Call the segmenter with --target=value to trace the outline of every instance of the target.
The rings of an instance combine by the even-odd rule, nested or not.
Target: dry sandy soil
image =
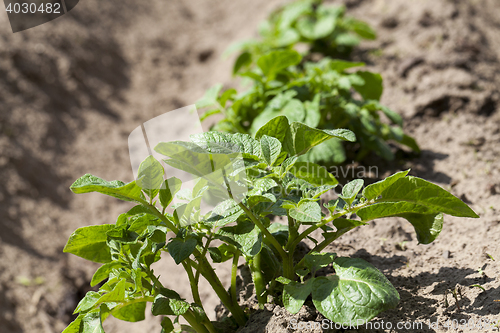
[[[254,36],[258,22],[285,0],[206,0],[176,1],[86,0],[68,14],[48,24],[12,35],[5,12],[0,17],[0,332],[61,332],[71,320],[72,310],[87,290],[96,265],[61,252],[72,231],[81,226],[114,222],[118,214],[127,211],[129,205],[97,194],[75,196],[67,189],[74,180],[85,173],[91,173],[108,180],[117,179],[130,182],[133,178],[128,156],[127,137],[134,128],[153,117],[195,102],[207,88],[218,82],[234,84],[229,74],[232,60],[221,60],[222,53],[233,42]],[[441,185],[466,202],[480,215],[480,219],[447,218],[442,234],[432,245],[418,245],[411,226],[398,219],[381,220],[345,236],[331,250],[343,255],[362,257],[384,271],[402,296],[398,308],[382,314],[377,321],[440,321],[442,327],[410,331],[444,332],[445,320],[500,321],[500,278],[500,96],[497,88],[500,82],[500,4],[495,0],[344,0],[351,14],[370,22],[380,32],[377,41],[362,44],[353,57],[366,62],[371,69],[381,72],[385,82],[384,103],[404,116],[407,130],[416,137],[423,150],[421,156],[393,164],[379,163],[381,177],[397,170],[412,168],[411,173]],[[286,321],[291,318],[277,308],[261,312],[247,332],[267,331],[287,332]],[[157,268],[167,286],[173,286],[188,298],[188,290],[182,271],[169,259]],[[132,324],[111,320],[105,324],[106,332],[159,332],[158,320],[149,318],[147,322]],[[216,297],[205,287],[206,310],[217,306]],[[298,317],[301,321],[315,320],[315,315],[305,312]],[[456,302],[449,290],[461,289],[462,298]],[[217,268],[223,280],[227,281],[228,270],[224,266]]]

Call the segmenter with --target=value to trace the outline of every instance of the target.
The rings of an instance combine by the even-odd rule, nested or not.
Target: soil
[[[6,14],[0,15],[0,257],[0,332],[61,332],[71,320],[74,307],[87,290],[96,265],[61,251],[67,239],[77,227],[113,222],[129,205],[98,194],[74,195],[67,189],[75,179],[87,172],[106,179],[133,180],[128,154],[127,139],[132,130],[146,121],[164,113],[194,103],[208,87],[220,82],[227,86],[234,85],[230,70],[233,58],[222,59],[222,53],[232,43],[255,35],[257,25],[269,12],[286,1],[272,0],[237,1],[223,0],[162,1],[84,0],[68,14],[49,23],[12,35]],[[419,0],[344,0],[350,14],[371,23],[380,35],[376,41],[364,42],[353,56],[384,76],[383,103],[404,116],[406,130],[416,138],[423,152],[416,159],[403,152],[401,162],[385,163],[378,161],[380,178],[394,171],[411,168],[411,174],[439,184],[469,204],[480,215],[480,219],[446,218],[443,232],[432,245],[418,245],[411,224],[396,218],[379,220],[344,236],[329,250],[339,255],[361,257],[382,270],[400,293],[401,301],[398,308],[383,313],[375,320],[394,323],[421,321],[426,325],[417,332],[445,332],[445,320],[496,321],[500,318],[500,250],[500,96],[497,88],[500,82],[500,4],[494,0]],[[289,315],[278,306],[256,313],[245,332],[288,332]],[[189,290],[183,270],[167,259],[155,269],[162,274],[162,281],[189,299]],[[111,319],[105,323],[106,333],[159,331],[159,319],[149,316],[145,322],[130,324]],[[202,294],[209,317],[215,318],[216,298],[205,283]],[[295,318],[300,322],[319,320],[316,313],[305,307]],[[226,284],[229,279],[228,266],[220,265],[216,270]],[[441,323],[439,328],[426,326],[429,321]],[[451,295],[453,290],[460,290],[458,301]],[[361,328],[360,332],[385,330]]]

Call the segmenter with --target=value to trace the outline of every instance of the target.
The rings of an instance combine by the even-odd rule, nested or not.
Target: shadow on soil
[[[2,287],[0,287],[0,332],[19,333],[23,332],[19,324],[15,319],[14,312],[14,305],[9,301],[5,295]]]
[[[16,246],[38,257],[42,256],[23,240],[23,220],[31,218],[26,200],[32,200],[35,206],[46,200],[65,209],[69,203],[67,188],[73,179],[69,179],[58,166],[58,160],[68,153],[71,145],[86,125],[86,117],[89,112],[100,114],[119,122],[120,118],[111,103],[124,101],[123,92],[130,84],[129,65],[118,42],[112,34],[103,34],[89,28],[88,32],[75,35],[71,33],[46,37],[55,40],[42,49],[35,47],[22,48],[14,46],[4,55],[5,64],[0,65],[0,86],[5,97],[0,102],[0,109],[13,111],[0,113],[0,134],[6,136],[0,142],[2,157],[0,164],[6,165],[0,176],[0,242]],[[42,43],[44,41],[34,40],[30,43]],[[30,45],[29,41],[22,45]]]

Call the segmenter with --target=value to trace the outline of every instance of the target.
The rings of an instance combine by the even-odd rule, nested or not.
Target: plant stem
[[[233,258],[231,274],[231,293],[233,304],[237,304],[238,300],[237,296],[237,287],[236,285],[237,275],[238,261],[240,256],[240,252],[238,251],[236,252]]]
[[[346,209],[328,217],[328,218],[323,219],[320,223],[313,225],[307,229],[298,236],[293,243],[293,248],[298,245],[301,241],[314,231],[322,227],[328,223],[342,216],[350,213],[354,213],[358,210],[366,206],[370,205],[374,203],[373,201],[368,201],[364,203],[347,209]]]
[[[296,279],[293,262],[293,252],[290,252],[287,256],[283,261],[283,276],[288,279],[293,281],[297,280]]]
[[[289,251],[291,250],[290,247],[291,246],[293,241],[298,237],[298,226],[296,226],[295,221],[294,219],[289,216],[288,211],[287,213],[287,217],[289,228],[289,239],[287,243],[286,249]]]
[[[226,308],[231,312],[239,326],[244,326],[247,320],[245,314],[238,304],[233,302],[228,292],[226,291],[217,275],[214,270],[205,258],[200,256],[196,256],[198,260],[198,269],[212,287]]]
[[[309,253],[314,252],[320,252],[327,246],[334,241],[337,237],[335,234],[330,237],[326,238],[320,243],[313,248]],[[304,257],[294,268],[295,270],[302,267],[304,263]]]
[[[193,274],[191,265],[186,261],[182,261],[182,264],[187,273],[189,281],[190,281],[191,291],[193,296],[194,302],[198,304],[199,306],[203,307],[199,292],[198,284]]]
[[[182,315],[191,326],[194,329],[199,333],[210,333],[210,331],[201,323],[199,323],[194,314],[192,311],[193,310],[188,310],[187,312]]]
[[[336,214],[329,217],[314,225],[313,225],[304,231],[295,239],[290,247],[290,248],[294,248],[305,238],[314,231],[322,227],[333,220],[342,216],[343,215],[347,214],[347,211],[343,211],[341,212]]]
[[[280,244],[276,239],[259,220],[245,205],[240,202],[239,205],[245,212],[247,215],[261,231],[265,237],[276,249],[284,261],[287,256],[288,256]]]
[[[259,253],[253,257],[250,261],[250,268],[252,273],[252,277],[255,287],[255,289],[259,305],[262,310],[266,302],[266,300],[264,296],[265,288],[266,283],[261,270],[261,254]]]
[[[176,234],[177,234],[179,230],[178,229],[172,222],[153,205],[143,200],[141,200],[141,204],[149,209],[153,215],[157,216],[161,220],[165,223],[170,230],[171,230]]]
[[[206,258],[206,254],[208,251],[208,249],[212,240],[213,235],[211,233],[207,238],[207,240],[206,245],[205,245],[201,254],[201,257]],[[196,284],[198,284],[200,275],[201,272],[198,270],[196,270],[196,274],[195,279]]]

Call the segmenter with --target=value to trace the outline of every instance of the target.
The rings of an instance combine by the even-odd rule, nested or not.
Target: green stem
[[[307,229],[298,236],[293,243],[292,248],[294,248],[305,238],[310,234],[316,230],[324,226],[328,223],[342,216],[350,213],[354,213],[358,210],[366,206],[370,205],[374,203],[373,201],[368,201],[364,203],[339,212],[327,218],[322,220],[321,223],[320,223],[313,225]]]
[[[190,283],[194,301],[197,304],[203,309],[203,313],[205,313],[199,293],[198,282],[195,278],[193,274],[192,269],[190,265],[187,261],[183,261],[182,263],[188,275],[188,276]],[[215,333],[216,331],[212,323],[209,318],[205,315],[203,321],[203,322],[205,326],[211,333]]]
[[[252,277],[255,287],[257,297],[259,306],[262,310],[266,302],[266,300],[264,296],[265,288],[266,283],[261,270],[261,254],[259,253],[253,257],[250,261],[250,268],[252,273]]]
[[[237,275],[238,261],[240,256],[240,252],[238,251],[236,252],[233,258],[231,274],[231,293],[233,304],[237,304],[238,300],[236,281],[237,281]]]
[[[203,307],[203,303],[201,301],[198,285],[198,280],[194,277],[193,272],[190,262],[186,260],[182,261],[182,265],[186,271],[189,279],[189,283],[191,286],[191,292],[193,295],[194,302],[200,306],[203,310],[203,313],[205,313],[205,310]],[[204,317],[203,322],[205,326],[210,332],[211,333],[215,333],[217,332],[214,326],[210,320],[205,314],[205,319]]]
[[[310,252],[310,253],[315,252],[320,252],[327,246],[333,242],[337,237],[335,234],[331,236],[327,238],[326,238],[320,243],[313,248]],[[305,258],[303,258],[295,267],[294,269],[296,270],[303,267]]]
[[[338,238],[336,234],[335,234],[326,238],[320,243],[314,247],[312,251],[319,252],[323,251],[322,250],[336,239]]]
[[[220,280],[211,266],[206,259],[207,258],[197,256],[198,262],[198,269],[212,287],[224,305],[232,314],[238,325],[242,327],[246,324],[247,319],[243,310],[239,307],[238,303],[234,303],[231,298],[229,294],[225,289]]]
[[[293,248],[292,250],[291,247],[295,239],[299,236],[298,233],[298,226],[296,226],[295,221],[294,219],[289,216],[288,211],[287,212],[287,217],[289,229],[289,238],[286,246],[285,249],[290,252],[293,252]]]
[[[206,255],[208,251],[208,249],[212,240],[212,234],[211,234],[207,237],[207,241],[205,246],[203,249],[202,254],[201,252],[201,257],[206,258]],[[200,275],[201,272],[198,270],[196,270],[196,274],[195,279],[196,284],[198,284]]]
[[[146,267],[146,273],[150,278],[153,283],[153,287],[155,290],[163,288],[163,286],[156,276],[155,276],[153,271],[148,267]]]
[[[201,323],[199,323],[194,314],[192,311],[193,310],[188,310],[187,312],[182,315],[191,326],[194,329],[199,333],[210,333],[210,331]]]
[[[276,279],[272,279],[269,285],[269,287],[266,291],[264,295],[264,296],[267,301],[268,295],[273,295],[274,290],[277,282]]]
[[[291,252],[283,261],[283,276],[288,279],[294,281],[296,280],[293,261],[293,252]]]
[[[182,264],[187,273],[189,281],[190,281],[191,291],[193,296],[194,302],[203,307],[202,304],[201,297],[200,299],[198,284],[194,276],[192,271],[192,267],[190,265],[187,261],[181,261]]]
[[[347,210],[342,211],[334,215],[332,215],[328,218],[324,220],[319,224],[311,227],[304,231],[301,236],[305,235],[301,239],[305,238],[309,234],[313,231],[318,229],[325,225],[329,222],[349,213],[353,213],[360,209],[374,203],[370,201],[367,202]],[[320,252],[337,238],[337,234],[333,234],[326,238],[320,243],[315,246],[310,252]],[[304,262],[304,258],[294,267],[297,269],[303,266]]]
[[[153,205],[143,200],[140,200],[141,204],[149,209],[153,215],[157,216],[161,220],[166,224],[168,228],[174,232],[176,234],[177,234],[179,230],[178,229],[172,222]]]
[[[300,234],[293,242],[290,247],[290,248],[294,248],[305,238],[311,233],[337,218],[338,218],[347,213],[347,211],[343,211],[343,212],[338,213],[327,218],[322,220],[321,222],[314,225],[313,225]]]
[[[238,325],[242,327],[246,324],[247,319],[244,312],[237,303],[233,303],[229,294],[225,289],[222,284],[211,265],[204,256],[202,256],[201,252],[196,249],[193,254],[198,260],[198,266],[197,268],[213,288],[221,301],[232,314]],[[170,230],[177,234],[179,230],[165,215],[161,214],[156,207],[141,199],[138,201],[150,210],[152,214],[156,216],[165,223]]]
[[[276,239],[259,220],[245,205],[240,202],[239,205],[242,208],[246,214],[254,223],[261,231],[265,237],[275,248],[278,252],[282,258],[283,260],[288,256],[280,244]]]
[[[293,260],[293,254],[295,250],[296,244],[295,246],[295,241],[299,235],[298,234],[298,225],[296,225],[296,221],[287,214],[288,222],[289,229],[289,236],[288,241],[285,247],[287,254],[287,258],[283,260],[283,275],[284,277],[293,281],[296,279]]]

